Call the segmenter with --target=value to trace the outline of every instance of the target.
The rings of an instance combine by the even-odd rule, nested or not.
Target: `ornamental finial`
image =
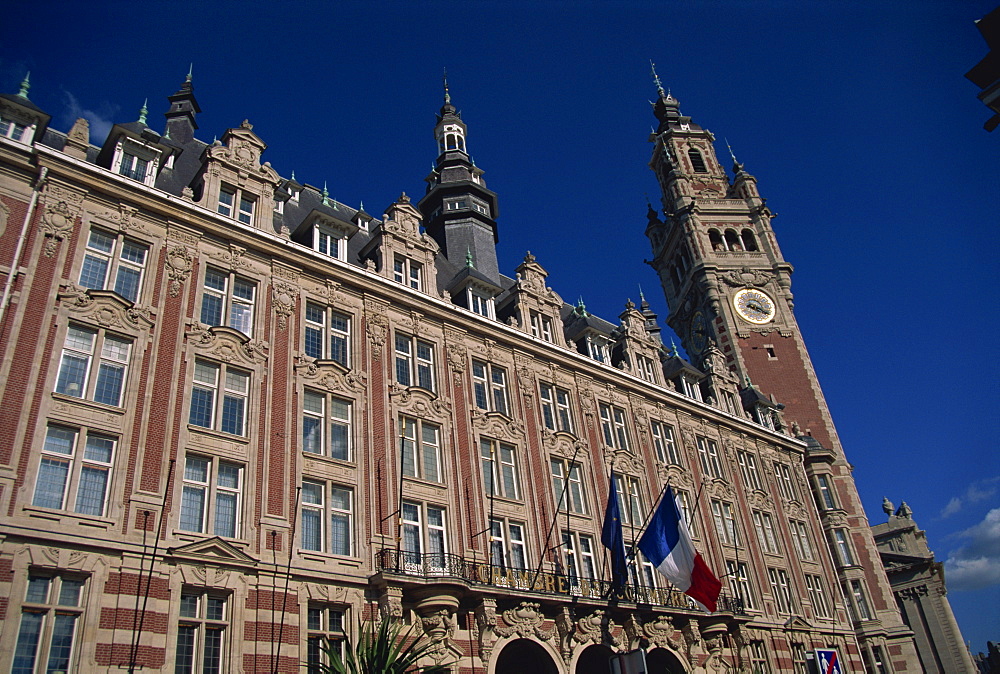
[[[28,71],[25,76],[20,85],[18,96],[23,98],[28,99],[28,92],[30,88],[30,71]]]
[[[187,82],[191,82],[193,77],[193,62],[191,62],[189,66],[189,70],[185,78],[186,83]]]
[[[443,76],[444,102],[446,106],[451,104],[450,95],[447,78],[447,71],[444,67]]]
[[[655,65],[652,60],[650,60],[651,72],[653,76],[654,82],[661,97],[663,97],[668,94],[665,93],[662,83],[655,69]]]
[[[471,252],[471,248],[467,248],[467,252],[465,258],[466,268],[474,268],[473,260],[473,256]]]
[[[327,187],[327,181],[324,181],[324,186],[322,192],[322,206],[330,206],[329,199],[329,193]]]
[[[145,125],[147,121],[147,117],[148,111],[147,107],[148,101],[148,97],[147,97],[139,111],[139,115],[138,122]]]

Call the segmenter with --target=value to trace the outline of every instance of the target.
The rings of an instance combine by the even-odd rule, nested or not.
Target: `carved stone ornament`
[[[295,311],[296,298],[298,293],[298,288],[294,283],[277,277],[272,278],[272,297],[274,309],[277,316],[277,325],[278,329],[283,331],[287,329],[288,319]]]
[[[755,490],[750,493],[748,499],[751,506],[755,509],[769,511],[773,510],[773,500],[771,496],[765,492]]]
[[[241,362],[247,365],[255,365],[265,363],[268,356],[269,347],[266,342],[250,339],[235,329],[221,326],[207,327],[199,323],[189,324],[186,334],[188,341],[202,353],[227,363]]]
[[[707,490],[710,495],[720,499],[731,501],[735,499],[735,491],[732,485],[727,481],[719,479],[714,479],[707,485],[708,489]]]
[[[367,375],[361,372],[345,371],[338,363],[326,362],[319,362],[311,358],[300,356],[295,360],[295,370],[303,377],[310,380],[310,386],[318,386],[332,392],[341,393],[361,393],[367,388]]]
[[[588,455],[588,443],[583,439],[578,438],[572,434],[564,431],[553,431],[544,427],[541,432],[542,445],[550,452],[568,458],[575,456],[584,456]]]
[[[342,586],[322,583],[305,583],[303,588],[307,599],[314,601],[345,603],[348,601],[348,593],[346,588]]]
[[[326,279],[326,285],[317,294],[321,295],[326,301],[329,306],[345,306],[351,303],[348,297],[342,290],[342,285],[338,282],[332,279]]]
[[[450,368],[456,376],[456,381],[460,379],[460,375],[464,373],[466,369],[468,352],[466,348],[462,343],[449,341],[446,347],[447,359]]]
[[[365,319],[366,333],[371,344],[373,359],[377,359],[380,355],[385,342],[388,329],[388,319],[386,315],[386,305],[371,301],[365,301]]]
[[[739,270],[732,270],[719,275],[719,279],[724,283],[732,287],[744,287],[755,286],[760,287],[765,285],[771,280],[772,275],[763,271],[747,267],[744,267]]]
[[[47,182],[42,197],[44,207],[41,230],[45,238],[43,251],[46,257],[54,257],[59,242],[71,235],[76,220],[82,210],[85,193],[59,184]]]
[[[685,646],[685,641],[681,632],[675,628],[669,617],[665,616],[658,616],[658,617],[642,625],[642,633],[648,639],[650,643],[657,647],[671,649],[679,652],[683,650]]]
[[[442,421],[446,420],[450,413],[450,405],[446,400],[438,398],[431,393],[423,389],[402,387],[396,384],[391,384],[389,388],[390,399],[397,410],[416,417]]]
[[[230,243],[229,250],[224,252],[210,253],[209,256],[227,266],[230,271],[237,271],[243,268],[249,268],[250,264],[249,260],[245,258],[246,248]]]
[[[79,314],[81,318],[87,319],[103,327],[135,333],[136,330],[148,330],[154,323],[149,308],[137,307],[114,292],[101,290],[87,290],[69,283],[56,296],[69,310]]]
[[[531,602],[521,602],[517,607],[503,611],[501,615],[501,624],[496,625],[495,632],[504,637],[510,637],[516,635],[522,638],[529,638],[534,637],[544,641],[549,641],[554,635],[554,628],[542,629],[546,618],[541,612],[539,603]]]
[[[478,408],[473,408],[470,414],[472,427],[481,434],[502,440],[517,441],[525,438],[525,431],[522,425],[512,423],[509,418],[498,413],[490,413],[484,412]]]
[[[489,662],[496,636],[495,632],[497,624],[497,620],[495,600],[491,598],[483,598],[480,603],[476,606],[474,615],[475,619],[472,625],[474,631],[478,633],[479,651],[481,661],[485,664]]]
[[[403,592],[402,588],[390,586],[386,586],[378,598],[379,610],[382,619],[401,619],[403,615],[402,600]]]
[[[624,450],[616,450],[610,447],[604,447],[604,455],[605,463],[610,466],[612,470],[619,473],[633,476],[637,476],[641,475],[645,472],[645,468],[642,462]]]
[[[613,635],[614,624],[606,615],[605,610],[598,610],[576,621],[572,639],[581,644],[588,642],[598,644],[605,643],[618,646],[618,639]]]
[[[446,659],[451,658],[455,654],[461,655],[460,651],[453,651],[451,641],[457,630],[457,622],[449,609],[440,609],[420,617],[422,627],[430,642],[427,653],[435,661],[440,664]]]
[[[194,256],[186,246],[178,243],[170,246],[167,251],[165,259],[165,267],[168,277],[168,296],[177,297],[180,293],[182,285],[189,277],[193,268]]]
[[[665,469],[667,480],[672,485],[685,487],[689,490],[694,487],[694,479],[690,471],[686,470],[680,466],[674,465],[669,465]]]

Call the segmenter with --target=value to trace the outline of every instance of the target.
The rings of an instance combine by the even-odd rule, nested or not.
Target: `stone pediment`
[[[783,629],[788,630],[811,631],[813,628],[809,623],[799,616],[792,616],[784,623]]]
[[[476,407],[471,410],[471,421],[473,428],[485,435],[503,440],[516,441],[523,439],[525,434],[524,428],[516,424],[508,417],[498,412],[484,412]]]
[[[401,387],[397,385],[392,385],[389,390],[390,398],[398,411],[412,416],[439,421],[443,422],[449,416],[450,406],[447,401],[439,398],[432,392],[419,387]]]
[[[367,377],[364,373],[351,371],[338,362],[330,360],[318,360],[303,356],[299,356],[296,360],[295,369],[299,375],[309,380],[309,385],[319,386],[332,392],[349,393],[357,393],[363,391],[367,385]]]
[[[281,179],[268,163],[261,165],[259,160],[262,153],[267,146],[257,135],[252,132],[252,126],[246,119],[240,127],[227,130],[220,144],[210,146],[207,151],[209,158],[231,166],[235,168],[253,172],[266,181],[276,185]]]
[[[218,326],[206,327],[200,323],[190,324],[190,328],[186,334],[188,339],[205,354],[227,363],[241,363],[251,366],[265,362],[267,357],[268,347],[266,343],[257,340],[253,340],[238,330],[225,326]]]
[[[175,558],[208,562],[223,563],[255,566],[258,561],[218,536],[181,546],[167,549],[168,555]]]
[[[58,293],[59,300],[82,319],[87,319],[102,327],[134,333],[141,330],[147,330],[154,324],[148,309],[138,307],[113,291],[81,288],[73,284],[69,284]]]

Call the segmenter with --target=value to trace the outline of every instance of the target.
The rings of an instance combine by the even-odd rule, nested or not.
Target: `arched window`
[[[447,134],[446,139],[446,144],[448,150],[458,149],[457,138],[456,134]]]
[[[694,172],[699,173],[707,173],[708,171],[704,160],[699,150],[692,148],[688,150],[689,157]]]
[[[725,232],[725,241],[729,250],[738,251],[742,251],[743,247],[735,230],[731,229],[727,229]]]
[[[464,142],[464,138],[460,136],[458,136],[458,149],[464,152],[465,150]]]
[[[727,249],[722,237],[719,231],[715,229],[710,229],[708,233],[712,250],[717,251],[723,251]]]
[[[741,237],[744,249],[747,251],[757,251],[758,248],[754,234],[750,229],[743,229],[741,233]]]

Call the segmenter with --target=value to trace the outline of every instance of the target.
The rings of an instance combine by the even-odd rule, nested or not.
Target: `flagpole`
[[[639,529],[639,534],[635,534],[635,529],[633,529],[633,543],[631,547],[631,551],[627,555],[628,562],[634,560],[637,548],[636,545],[638,538],[641,537],[641,533],[645,531],[666,491],[671,486],[669,478],[655,500],[641,527]]]
[[[555,511],[545,542],[543,553],[540,557],[539,562],[531,582],[530,589],[534,589],[537,579],[541,572],[544,562],[546,553],[550,553],[563,545],[561,542],[558,546],[549,547],[552,533],[557,524],[559,515],[559,505],[567,495],[569,484],[569,470],[575,461],[582,447],[578,444],[575,448],[574,453],[567,467],[567,472],[564,478],[562,491],[555,505]],[[568,522],[569,518],[567,500],[567,530],[569,527]],[[561,567],[556,557],[557,568]]]

